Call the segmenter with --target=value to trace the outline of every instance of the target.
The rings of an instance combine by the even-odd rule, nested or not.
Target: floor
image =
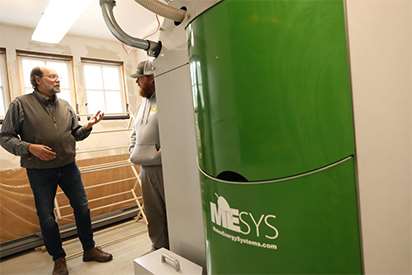
[[[82,251],[80,243],[77,238],[73,240],[66,241],[63,245],[67,255],[66,259],[70,275],[83,275],[87,274],[112,275],[134,275],[133,260],[138,257],[149,251],[151,247],[151,243],[147,234],[147,226],[141,221],[132,220],[94,233],[95,239],[97,245],[101,247],[106,251],[112,253],[114,258],[111,262],[106,263],[86,262],[82,262]],[[0,263],[0,275],[37,275],[52,274],[53,262],[51,258],[43,248],[15,257],[10,258]]]

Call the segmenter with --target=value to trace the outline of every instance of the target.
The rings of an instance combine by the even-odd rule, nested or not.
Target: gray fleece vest
[[[40,169],[61,167],[75,161],[75,139],[71,133],[72,121],[72,117],[69,110],[69,107],[65,101],[57,100],[54,113],[49,113],[45,107],[34,94],[28,94],[18,98],[22,105],[24,112],[24,121],[21,135],[21,139],[29,143],[40,144],[45,145],[53,149],[56,154],[56,158],[49,161],[43,161],[29,154],[21,157],[21,166],[27,168],[35,168]]]

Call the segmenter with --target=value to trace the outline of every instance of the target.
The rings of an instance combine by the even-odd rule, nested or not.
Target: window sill
[[[120,114],[112,115],[108,114],[106,115],[106,114],[104,115],[102,120],[125,120],[130,119],[130,115],[128,114],[122,114],[118,115]],[[87,117],[87,119],[88,121],[91,117],[89,114]]]

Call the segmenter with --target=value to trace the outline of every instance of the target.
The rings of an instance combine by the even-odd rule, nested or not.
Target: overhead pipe
[[[124,32],[121,28],[117,23],[114,17],[113,13],[113,9],[116,4],[115,0],[100,0],[100,4],[104,20],[111,33],[119,40],[127,45],[137,48],[145,50],[149,56],[156,57],[159,55],[161,48],[161,42],[156,42],[149,40],[145,40],[133,37]]]
[[[182,9],[178,9],[176,8],[163,3],[158,0],[135,0],[136,2],[152,12],[161,16],[172,20],[178,23],[182,22],[184,20],[186,13],[186,11]]]

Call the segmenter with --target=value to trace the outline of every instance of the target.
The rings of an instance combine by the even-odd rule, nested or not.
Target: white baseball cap
[[[130,75],[130,77],[135,78],[146,75],[153,75],[155,70],[155,68],[152,62],[148,60],[144,61],[143,61],[138,64],[137,69],[135,73]]]

